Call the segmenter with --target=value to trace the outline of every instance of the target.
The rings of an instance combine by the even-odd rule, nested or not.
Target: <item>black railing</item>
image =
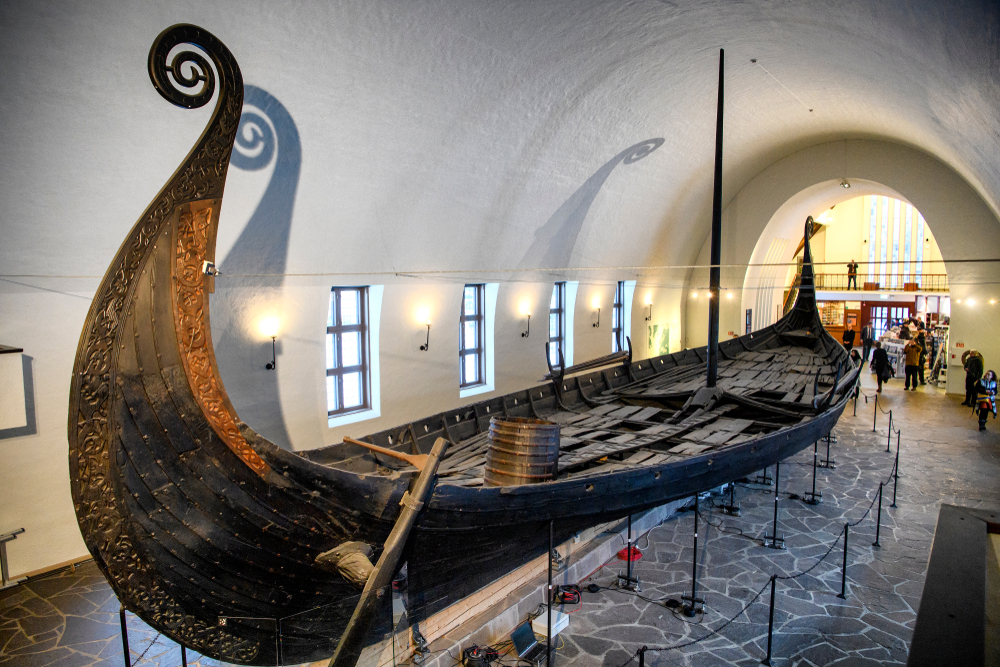
[[[945,292],[949,291],[948,279],[946,274],[924,274],[917,276],[898,273],[894,275],[876,276],[871,281],[866,274],[858,274],[855,281],[850,281],[847,273],[816,273],[814,277],[815,289],[836,291],[859,290],[872,291],[917,292]],[[797,274],[790,289],[799,288],[801,277]]]

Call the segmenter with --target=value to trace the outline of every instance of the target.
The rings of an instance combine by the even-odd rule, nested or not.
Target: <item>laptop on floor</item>
[[[511,636],[515,651],[519,658],[535,665],[539,665],[544,662],[546,649],[544,645],[539,643],[534,632],[530,620],[518,626],[512,633]]]

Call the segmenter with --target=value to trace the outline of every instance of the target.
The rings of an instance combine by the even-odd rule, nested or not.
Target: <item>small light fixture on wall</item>
[[[645,302],[649,309],[648,315],[646,316],[645,321],[649,322],[652,318],[652,297],[649,295],[646,296]]]
[[[262,334],[272,339],[272,361],[266,364],[265,368],[268,370],[276,370],[276,337],[279,327],[279,321],[277,317],[266,317],[260,321],[259,328]]]
[[[521,333],[521,338],[525,338],[529,337],[530,333],[530,322],[531,316],[530,312],[526,313],[527,321],[527,329],[526,331]]]
[[[429,351],[429,335],[431,327],[431,322],[427,321],[426,325],[427,331],[426,336],[426,340],[425,344],[421,345],[420,348],[421,351]]]
[[[848,180],[844,178],[841,183],[841,187],[847,189],[851,187],[851,185]]]
[[[599,299],[595,298],[592,303],[593,307],[597,309],[597,321],[591,325],[595,328],[600,328],[600,319],[601,309]]]
[[[733,297],[733,293],[731,290],[727,290],[726,293],[726,298],[728,299],[732,299]]]

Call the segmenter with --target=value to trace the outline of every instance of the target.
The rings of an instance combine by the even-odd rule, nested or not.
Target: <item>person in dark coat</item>
[[[874,340],[874,330],[870,323],[861,329],[860,335],[863,348],[862,359],[867,362]]]
[[[995,371],[989,370],[984,375],[976,384],[977,394],[977,405],[979,416],[979,430],[982,431],[986,430],[986,422],[990,411],[996,419],[997,411],[996,405],[997,377]]]
[[[878,384],[878,393],[881,393],[882,389],[883,379],[888,380],[885,376],[889,374],[889,361],[887,353],[882,347],[880,341],[874,341],[874,350],[872,356],[872,366],[875,370]]]
[[[843,342],[845,349],[849,352],[852,350],[857,331],[855,332],[852,324],[848,323],[846,328],[843,334]]]
[[[924,349],[915,340],[911,340],[906,343],[903,350],[905,357],[905,379],[904,390],[909,390],[916,391],[918,380],[918,364]]]
[[[977,350],[971,350],[964,354],[962,359],[966,374],[966,397],[962,405],[970,407],[974,406],[974,400],[976,389],[976,383],[983,377],[984,369],[984,363],[983,358]]]
[[[858,263],[852,258],[850,262],[847,266],[848,272],[848,290],[850,290],[853,283],[853,289],[857,290],[857,279]]]
[[[918,363],[918,374],[920,385],[926,385],[924,374],[925,367],[928,355],[928,348],[925,336],[925,332],[920,328],[915,342],[921,347],[921,352]]]

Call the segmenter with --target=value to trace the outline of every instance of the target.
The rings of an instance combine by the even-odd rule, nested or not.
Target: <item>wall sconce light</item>
[[[595,306],[597,309],[597,321],[591,325],[593,326],[591,327],[598,328],[600,327],[600,321],[601,307],[599,306]]]
[[[844,178],[841,183],[841,187],[847,189],[851,187],[850,183],[849,182],[846,178]]]
[[[525,338],[529,337],[530,333],[530,320],[531,316],[530,313],[526,313],[527,319],[527,329],[526,331],[521,333],[521,338]]]
[[[272,361],[264,367],[269,370],[276,370],[276,337],[279,327],[279,321],[277,317],[266,317],[259,322],[259,330],[263,335],[271,338],[272,342]]]
[[[266,364],[266,370],[276,370],[276,355],[275,346],[276,336],[271,336],[272,342],[272,362]]]
[[[692,291],[691,296],[692,298],[697,299],[699,295],[697,291]]]
[[[726,298],[728,299],[732,299],[733,297],[733,292],[729,290],[727,290],[726,294]]]
[[[420,346],[421,351],[429,351],[429,334],[431,327],[431,323],[429,320],[426,324],[427,330],[427,335],[425,344]]]

